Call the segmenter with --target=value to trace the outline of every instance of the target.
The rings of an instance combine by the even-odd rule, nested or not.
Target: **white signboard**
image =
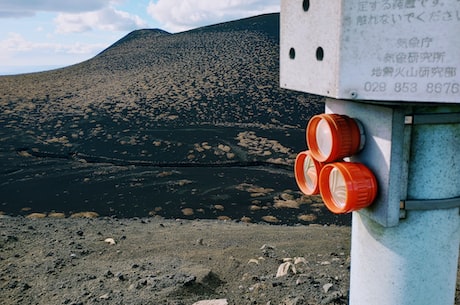
[[[380,101],[395,101],[460,103],[460,0],[346,0],[338,1],[310,0],[283,0],[281,11],[281,87],[337,98]]]

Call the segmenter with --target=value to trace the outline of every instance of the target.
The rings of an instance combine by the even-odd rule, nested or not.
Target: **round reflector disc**
[[[358,210],[366,207],[372,204],[377,194],[377,184],[376,179],[372,172],[364,165],[360,163],[350,162],[336,162],[327,164],[323,167],[320,173],[319,182],[320,193],[327,208],[332,212],[338,214],[346,213]]]
[[[309,195],[319,194],[319,183],[318,185],[319,178],[319,174],[322,167],[322,164],[312,158],[309,151],[305,151],[298,154],[295,161],[295,176],[297,184],[299,188],[304,194]]]
[[[342,158],[351,156],[363,148],[364,140],[364,130],[360,124],[355,120],[345,115],[333,114],[320,114],[314,116],[309,122],[307,127],[306,136],[309,149],[313,158],[320,162],[326,163],[341,160]]]
[[[328,156],[331,154],[332,150],[332,141],[333,141],[331,129],[328,123],[325,119],[321,119],[318,124],[316,128],[316,141],[319,152],[324,156]]]
[[[335,205],[339,208],[344,209],[347,198],[347,192],[346,188],[345,179],[342,174],[337,168],[333,168],[330,173],[329,176],[329,187],[332,197],[332,199]]]

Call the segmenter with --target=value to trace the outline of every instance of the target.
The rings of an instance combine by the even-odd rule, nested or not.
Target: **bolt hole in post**
[[[296,56],[296,52],[294,48],[290,48],[289,53],[289,58],[293,60],[293,58],[294,60]]]
[[[318,47],[316,50],[316,58],[318,61],[322,61],[324,57],[324,51],[322,47]]]
[[[309,9],[310,5],[310,1],[308,0],[304,0],[303,3],[303,9],[306,13]]]

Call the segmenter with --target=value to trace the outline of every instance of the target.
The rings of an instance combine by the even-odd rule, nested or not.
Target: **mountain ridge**
[[[154,29],[140,29],[132,31],[111,45],[96,55],[95,57],[115,47],[124,43],[128,43],[129,41],[139,39],[145,36],[150,36],[157,37],[165,35],[174,35],[170,33],[161,29],[156,28]]]
[[[263,29],[267,34],[269,36],[279,42],[279,13],[269,13],[256,16],[209,25],[196,28],[185,31],[175,33],[171,33],[159,28],[149,29],[150,28],[134,30],[129,33],[102,51],[98,55],[105,52],[105,51],[117,46],[122,43],[148,35],[154,37],[166,35],[179,35],[188,34],[196,32],[228,31],[242,31],[259,30]]]

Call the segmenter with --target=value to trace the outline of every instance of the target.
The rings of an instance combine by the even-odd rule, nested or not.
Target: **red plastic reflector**
[[[309,149],[313,158],[320,162],[326,163],[340,160],[345,157],[353,155],[363,147],[364,143],[364,133],[362,128],[357,121],[345,115],[333,114],[320,114],[311,118],[308,124],[307,129],[306,136]]]
[[[319,162],[312,158],[309,151],[303,151],[297,155],[295,162],[295,177],[297,184],[299,188],[304,194],[308,195],[312,195],[319,194],[319,176],[321,169],[323,165]]]
[[[377,182],[373,173],[364,165],[360,163],[348,162],[338,162],[325,165],[320,172],[319,183],[320,193],[327,208],[333,213],[340,214],[351,212],[367,207],[372,204],[377,194]]]

